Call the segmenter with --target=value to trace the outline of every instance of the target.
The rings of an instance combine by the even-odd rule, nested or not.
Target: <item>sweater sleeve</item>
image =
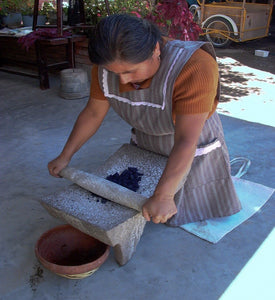
[[[202,49],[198,49],[191,57],[182,70],[175,82],[173,96],[173,114],[193,114],[209,112],[209,116],[215,111],[217,104],[216,96],[219,76],[218,67],[217,63],[212,56]]]
[[[90,93],[90,97],[94,99],[101,100],[107,100],[105,96],[104,95],[99,83],[98,74],[98,67],[97,65],[93,65],[92,67],[91,74],[91,78]]]

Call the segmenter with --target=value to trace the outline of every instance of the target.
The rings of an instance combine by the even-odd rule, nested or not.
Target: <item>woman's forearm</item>
[[[71,158],[81,147],[96,131],[98,127],[93,124],[93,119],[89,118],[88,114],[86,114],[83,110],[79,116],[75,123],[72,131],[61,153],[61,156],[63,156],[70,160]]]
[[[193,161],[197,145],[198,139],[207,116],[207,112],[202,114],[192,115],[181,115],[177,116],[176,120],[175,131],[175,136],[174,145],[168,159],[166,166],[157,186],[154,194],[163,197],[167,196],[171,200],[177,191],[180,184],[183,178],[188,175],[191,165]]]
[[[100,126],[108,110],[109,106],[108,102],[104,103],[103,101],[94,100],[101,103],[94,103],[87,105],[84,109],[79,115],[75,123],[72,131],[60,155],[68,160],[70,160],[72,157],[82,146],[91,136],[93,136]],[[103,107],[99,107],[100,104]]]
[[[166,166],[155,190],[154,194],[165,197],[173,198],[173,197],[177,191],[180,184],[182,180],[189,172],[194,156],[196,149],[196,144],[190,145],[184,141],[180,140],[175,142],[174,146],[171,152],[167,162]]]

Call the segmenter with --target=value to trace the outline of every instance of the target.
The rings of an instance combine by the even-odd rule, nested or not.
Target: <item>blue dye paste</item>
[[[114,182],[131,190],[135,192],[137,191],[139,187],[139,183],[143,174],[138,172],[138,169],[133,167],[127,167],[129,168],[125,170],[120,174],[116,172],[115,174],[107,176],[106,179],[110,181]]]
[[[124,170],[120,175],[117,171],[115,174],[110,175],[105,178],[106,179],[120,185],[125,187],[135,192],[139,189],[139,183],[143,174],[138,172],[138,169],[134,167],[128,167],[128,169]],[[101,199],[101,203],[106,203],[107,200],[103,198]],[[96,201],[99,202],[99,200]]]

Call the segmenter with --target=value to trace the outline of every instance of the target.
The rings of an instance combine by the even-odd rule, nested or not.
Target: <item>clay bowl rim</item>
[[[63,224],[65,225],[60,225],[53,228],[43,233],[37,241],[35,247],[35,252],[36,256],[43,266],[49,270],[57,274],[62,275],[75,275],[85,273],[94,270],[98,269],[107,259],[109,255],[110,251],[110,246],[102,242],[91,236],[89,236],[90,238],[95,240],[104,245],[106,248],[104,252],[100,257],[93,261],[88,263],[74,266],[68,266],[60,265],[53,263],[50,262],[40,255],[39,250],[39,246],[43,239],[43,238],[47,237],[53,232],[60,231],[63,229],[73,228],[74,229],[81,232],[81,231],[74,227],[69,224]]]

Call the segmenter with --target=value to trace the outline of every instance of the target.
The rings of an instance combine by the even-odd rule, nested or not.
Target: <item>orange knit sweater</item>
[[[212,56],[202,49],[198,49],[191,57],[182,70],[175,82],[173,94],[173,117],[174,121],[177,114],[193,114],[209,112],[208,118],[213,114],[217,106],[218,100],[216,97],[219,74],[218,71],[218,66],[216,62],[212,57]],[[98,66],[94,65],[92,68],[92,79],[91,83],[90,96],[95,99],[102,100],[106,100],[106,99],[100,87],[98,79]],[[123,92],[136,89],[130,84],[120,84],[120,91]],[[149,88],[152,79],[152,77],[141,84],[140,88]]]

